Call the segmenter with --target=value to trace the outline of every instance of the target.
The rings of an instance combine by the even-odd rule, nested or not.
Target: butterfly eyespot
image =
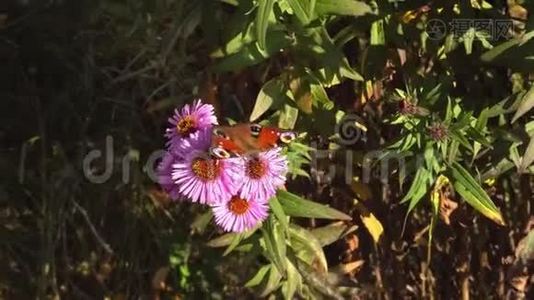
[[[293,142],[291,141],[295,140],[296,136],[294,132],[284,132],[280,134],[280,141],[287,144],[288,143]]]
[[[227,139],[225,138],[229,138],[228,137],[224,132],[224,131],[218,128],[215,128],[213,131],[214,135]]]
[[[230,158],[231,156],[229,152],[222,148],[218,147],[213,147],[210,149],[210,153],[216,157],[221,159]]]
[[[259,136],[260,133],[262,129],[262,126],[258,124],[251,124],[250,127],[251,135],[255,136]]]

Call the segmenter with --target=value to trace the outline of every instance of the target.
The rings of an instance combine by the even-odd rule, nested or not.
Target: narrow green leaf
[[[266,36],[269,23],[269,18],[272,12],[275,0],[259,0],[258,11],[256,16],[256,20],[255,24],[256,28],[256,35],[260,49],[266,49]]]
[[[334,1],[330,0],[317,0],[315,10],[319,15],[332,14],[340,15],[361,16],[368,14],[374,14],[373,10],[370,6],[365,3],[361,1],[349,0],[338,0]]]
[[[328,225],[321,227],[315,228],[311,230],[311,234],[316,238],[323,247],[327,245],[331,244],[357,229],[357,225],[350,226],[342,222],[335,222]]]
[[[279,190],[277,194],[280,203],[284,209],[285,213],[290,216],[300,217],[315,218],[334,219],[347,220],[351,220],[351,217],[337,210],[321,204],[311,201],[304,199],[301,197],[291,193],[283,190]]]
[[[529,143],[522,158],[521,157],[521,162],[519,170],[523,174],[527,169],[534,161],[534,136],[531,138]]]
[[[310,8],[309,1],[307,0],[286,0],[295,14],[299,20],[303,25],[307,25],[310,21],[310,16],[308,12],[309,12]]]
[[[346,58],[343,58],[341,62],[340,71],[340,75],[347,78],[357,81],[363,81],[364,79],[362,76],[351,67]]]
[[[525,95],[522,100],[511,122],[513,123],[519,118],[529,111],[534,107],[534,84]]]
[[[225,256],[232,252],[239,244],[244,238],[244,233],[239,233],[234,236],[230,244],[223,254],[223,256]]]
[[[286,256],[286,251],[285,232],[279,229],[275,221],[273,216],[270,216],[267,220],[265,225],[261,227],[261,229],[265,246],[266,254],[271,260],[278,270],[280,274],[285,274],[286,268],[285,260]]]
[[[261,293],[260,292],[260,297],[265,297],[277,289],[280,283],[280,281],[282,277],[277,268],[273,267],[272,266],[269,270],[269,276],[265,285]]]
[[[468,29],[462,37],[464,41],[464,45],[465,49],[467,55],[470,55],[472,52],[472,48],[475,36],[475,29],[476,28],[472,27]]]
[[[448,177],[454,179],[453,185],[455,189],[466,201],[469,204],[481,213],[492,220],[501,225],[504,225],[504,221],[499,210],[487,194],[466,169],[464,169],[458,162],[453,162],[450,166],[451,175]]]
[[[272,266],[270,263],[269,265],[265,265],[260,268],[257,272],[245,285],[245,287],[253,287],[259,285],[269,270],[270,270]]]
[[[197,216],[191,226],[192,231],[200,233],[204,232],[204,231],[213,217],[213,214],[211,210],[208,210],[208,211]]]
[[[283,110],[281,112],[279,118],[278,127],[284,129],[293,129],[296,123],[298,117],[299,111],[298,109],[287,104],[284,104]]]
[[[226,56],[220,60],[214,65],[213,70],[216,72],[222,72],[239,70],[246,67],[260,63],[273,54],[279,52],[279,50],[289,45],[289,40],[283,31],[273,31],[275,30],[267,32],[266,45],[266,50],[261,50],[257,42],[250,43],[245,46],[239,51],[233,54]]]
[[[303,228],[293,224],[291,224],[289,230],[291,242],[291,246],[297,251],[308,251],[308,257],[315,257],[310,263],[314,261],[318,261],[322,268],[322,272],[326,274],[328,270],[328,266],[324,252],[321,245],[317,239],[307,230]]]
[[[273,196],[269,201],[269,205],[272,211],[280,223],[283,228],[284,231],[287,231],[289,227],[288,219],[281,205],[276,196]]]
[[[501,44],[496,46],[490,50],[482,54],[481,59],[484,62],[490,62],[494,60],[499,56],[503,54],[506,51],[515,46],[524,44],[527,41],[534,37],[534,31],[530,31],[530,32],[522,36],[522,37],[506,41]]]
[[[283,286],[282,287],[282,293],[284,297],[284,299],[294,299],[294,295],[296,291],[298,286],[302,284],[301,282],[302,280],[301,276],[296,268],[293,264],[288,258],[287,260],[287,279]]]
[[[460,131],[454,129],[449,131],[449,135],[451,136],[453,140],[458,142],[466,148],[472,151],[473,149],[471,144],[467,139]]]
[[[417,193],[420,189],[422,189],[426,181],[425,180],[425,175],[427,171],[427,170],[423,168],[419,168],[416,172],[412,184],[409,189],[405,196],[401,199],[400,203],[404,203],[413,198]]]
[[[370,44],[373,45],[385,45],[385,37],[383,20],[379,20],[372,23],[371,28]]]
[[[224,247],[230,245],[234,239],[237,234],[238,233],[228,233],[223,235],[222,235],[207,242],[207,246],[216,248],[219,247]]]
[[[258,95],[252,112],[249,119],[252,122],[256,120],[262,116],[265,112],[269,110],[274,103],[279,103],[285,97],[286,88],[283,82],[278,77],[270,80],[262,87]]]

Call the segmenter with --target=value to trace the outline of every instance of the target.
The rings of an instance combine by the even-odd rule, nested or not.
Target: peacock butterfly
[[[292,131],[284,130],[270,126],[264,126],[254,123],[243,123],[230,126],[217,126],[213,128],[210,153],[216,157],[221,158],[227,158],[233,156],[240,156],[249,153],[268,150],[280,144],[288,144],[296,138],[296,134]]]

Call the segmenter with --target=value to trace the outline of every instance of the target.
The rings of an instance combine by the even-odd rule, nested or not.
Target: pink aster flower
[[[203,104],[200,100],[196,100],[191,104],[186,104],[180,111],[176,108],[174,115],[168,119],[171,126],[166,130],[165,136],[169,139],[168,145],[173,145],[181,142],[182,140],[190,137],[202,129],[209,129],[214,125],[218,124],[217,119],[214,113],[214,107],[209,104]]]
[[[221,159],[214,158],[208,155],[206,151],[198,150],[193,147],[190,151],[184,150],[184,159],[173,164],[172,179],[177,186],[180,194],[190,198],[192,202],[198,202],[204,204],[215,204],[223,201],[227,201],[240,188],[243,167],[242,160],[237,158]]]
[[[212,134],[211,129],[200,129],[193,135],[186,139],[179,140],[181,141],[170,145],[169,150],[181,157],[185,157],[189,154],[193,152],[208,152],[211,144],[211,140]]]
[[[227,232],[243,232],[252,228],[267,218],[268,214],[268,206],[267,201],[264,201],[252,198],[244,199],[238,196],[233,196],[228,200],[211,206],[215,218],[215,222]]]
[[[158,179],[158,182],[165,192],[169,195],[171,199],[176,200],[179,196],[179,191],[177,186],[172,179],[172,167],[174,163],[178,162],[180,158],[176,155],[169,151],[166,151],[163,157],[156,170],[156,174]]]
[[[244,158],[244,176],[240,194],[243,199],[248,197],[267,200],[275,195],[277,189],[285,184],[286,178],[286,174],[288,170],[288,163],[286,157],[281,154],[281,148],[273,148],[273,149],[253,155]]]

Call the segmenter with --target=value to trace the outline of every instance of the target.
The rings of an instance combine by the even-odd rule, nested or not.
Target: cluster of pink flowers
[[[209,205],[213,211],[215,222],[226,231],[241,232],[253,228],[268,216],[268,200],[275,195],[277,189],[285,185],[287,169],[287,160],[278,147],[262,152],[241,156],[221,159],[210,155],[212,130],[218,123],[213,106],[197,100],[192,105],[187,104],[180,110],[176,110],[173,116],[169,120],[170,125],[165,134],[167,141],[167,149],[164,156],[157,169],[159,183],[172,199],[186,199],[192,202]]]

